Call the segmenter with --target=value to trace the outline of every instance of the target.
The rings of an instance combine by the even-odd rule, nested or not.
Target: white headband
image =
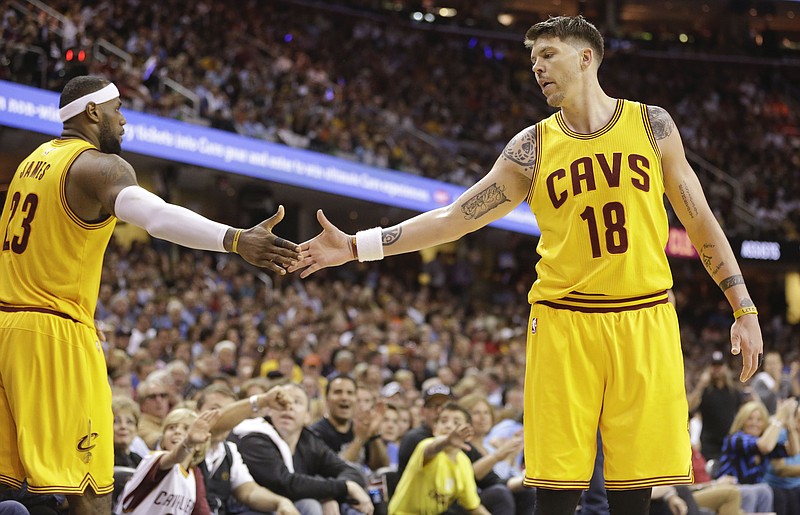
[[[97,104],[104,103],[120,96],[118,89],[113,83],[109,83],[108,85],[94,92],[85,95],[71,102],[65,106],[59,109],[59,116],[62,123],[79,114],[84,111],[89,102]]]

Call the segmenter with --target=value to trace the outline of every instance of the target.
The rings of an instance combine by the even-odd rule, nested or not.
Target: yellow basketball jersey
[[[665,252],[668,235],[668,222],[664,202],[664,187],[660,153],[650,126],[645,104],[619,99],[613,117],[603,128],[591,134],[579,134],[568,128],[560,112],[536,124],[537,161],[528,200],[542,232],[537,251],[541,257],[536,267],[538,277],[529,293],[529,302],[560,299],[572,292],[628,298],[671,288],[672,278]]]
[[[111,217],[99,223],[86,223],[70,210],[66,202],[65,185],[67,172],[74,161],[82,152],[96,147],[85,141],[71,138],[51,140],[38,148],[20,164],[12,180],[0,220],[0,234],[3,238],[0,250],[0,304],[6,308],[33,308],[58,312],[94,328],[94,315],[99,287],[104,253],[116,223],[116,218]]]

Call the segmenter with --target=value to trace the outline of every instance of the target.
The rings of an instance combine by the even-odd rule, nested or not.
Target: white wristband
[[[356,243],[358,259],[360,262],[380,260],[384,258],[384,254],[382,240],[382,227],[377,227],[366,230],[356,232]]]

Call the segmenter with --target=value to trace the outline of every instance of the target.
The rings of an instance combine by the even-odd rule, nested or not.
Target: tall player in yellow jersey
[[[135,171],[120,155],[125,122],[117,87],[100,77],[77,77],[69,82],[61,93],[59,114],[65,125],[61,137],[41,145],[20,164],[11,182],[0,220],[0,433],[0,489],[19,488],[26,479],[31,493],[67,494],[72,514],[110,514],[113,483],[113,418],[103,350],[96,334],[94,315],[104,252],[118,218],[146,229],[151,235],[194,248],[222,252],[237,252],[249,262],[281,273],[299,257],[299,246],[275,236],[271,230],[283,217],[282,206],[273,217],[250,229],[237,229],[212,221],[186,209],[168,203],[138,186]]]
[[[552,18],[531,27],[525,36],[534,74],[549,105],[560,109],[556,114],[518,133],[508,144],[488,174],[448,206],[419,215],[392,227],[368,229],[350,237],[317,212],[324,231],[302,246],[302,261],[288,271],[303,269],[302,276],[353,260],[375,260],[452,241],[508,214],[523,201],[528,202],[540,225],[538,276],[529,293],[531,313],[528,331],[525,419],[526,485],[538,487],[536,514],[547,515],[573,514],[582,489],[588,488],[596,447],[596,432],[599,426],[603,437],[606,482],[612,514],[647,514],[651,486],[692,482],[682,357],[676,314],[666,295],[673,282],[665,254],[668,226],[663,200],[665,193],[697,249],[703,254],[705,266],[732,306],[731,352],[743,355],[742,382],[753,376],[763,345],[756,312],[728,242],[707,203],[699,181],[685,157],[681,138],[670,115],[662,108],[608,97],[598,82],[598,69],[603,57],[603,38],[594,26],[579,16]]]

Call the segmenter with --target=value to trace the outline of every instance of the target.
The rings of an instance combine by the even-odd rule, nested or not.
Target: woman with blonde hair
[[[796,399],[787,399],[779,402],[775,417],[770,417],[766,408],[760,401],[752,401],[744,404],[737,412],[728,435],[724,440],[717,477],[728,475],[735,477],[739,483],[742,496],[742,507],[745,512],[769,512],[775,509],[779,515],[783,515],[781,508],[785,503],[785,499],[781,498],[783,491],[773,489],[764,481],[770,460],[789,456],[797,453],[800,446],[796,429],[792,423],[797,404]],[[785,426],[789,432],[789,437],[785,445],[779,442],[780,433]]]
[[[161,449],[143,458],[132,477],[126,485],[116,512],[137,515],[165,515],[173,513],[183,513],[195,515],[205,515],[210,513],[202,477],[197,466],[203,461],[210,442],[211,429],[219,417],[219,412],[214,410],[207,411],[198,416],[193,410],[178,408],[170,412],[165,418],[162,426]]]

